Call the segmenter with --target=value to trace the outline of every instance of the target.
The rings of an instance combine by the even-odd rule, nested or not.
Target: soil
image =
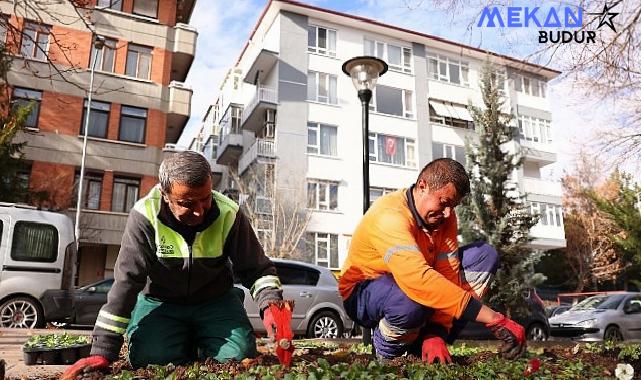
[[[552,363],[548,362],[544,365],[553,375],[561,372],[567,364],[555,364],[562,361],[576,362],[580,360],[584,363],[604,368],[603,376],[613,378],[617,364],[621,362],[618,358],[618,349],[611,350],[601,354],[596,354],[584,352],[573,353],[571,347],[546,347],[538,357],[542,359],[547,358],[551,359]],[[331,364],[344,363],[359,363],[365,366],[373,359],[371,355],[365,354],[348,353],[345,349],[330,353],[326,348],[307,348],[294,356],[294,363],[299,362],[309,363],[312,368],[320,357],[326,360]],[[199,364],[207,367],[208,372],[233,375],[232,377],[244,372],[249,368],[259,365],[266,366],[279,364],[277,358],[269,354],[263,354],[255,359],[246,359],[240,362],[234,361],[222,363],[209,359]],[[497,354],[493,352],[483,352],[466,356],[452,356],[454,363],[463,366],[469,366],[479,362],[487,362],[495,358]],[[420,363],[420,359],[412,357],[403,357],[384,362],[386,365],[398,367],[398,376],[406,376],[404,365],[411,363]],[[114,363],[112,367],[112,374],[116,375],[124,370],[132,371],[132,369],[127,361],[123,359]],[[153,369],[138,369],[132,372],[135,379],[151,379],[155,373]],[[92,371],[78,376],[77,380],[102,380],[106,377],[104,373]],[[641,358],[634,360],[625,360],[634,367],[634,379],[641,379]],[[175,380],[186,380],[188,376],[188,367],[175,366]],[[277,378],[282,378],[288,371],[283,369],[271,373]],[[469,379],[474,379],[471,373]]]

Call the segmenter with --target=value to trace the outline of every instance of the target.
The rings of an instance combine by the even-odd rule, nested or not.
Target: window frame
[[[145,144],[146,140],[146,131],[147,121],[149,117],[149,111],[147,108],[135,107],[136,106],[121,105],[121,110],[120,114],[119,123],[118,140],[121,141],[140,144]],[[142,141],[135,141],[124,139],[122,136],[123,128],[123,118],[127,117],[131,119],[143,120]],[[134,114],[127,114],[123,111],[127,108],[140,110],[144,110],[146,116],[142,117]]]
[[[408,168],[416,168],[416,142],[414,139],[406,137],[379,133],[374,132],[370,132],[368,137],[369,149],[369,161],[384,165],[398,166]],[[404,164],[398,164],[381,161],[378,156],[378,136],[397,138],[395,139],[403,139],[404,149],[405,154],[404,157]],[[410,151],[413,153],[414,157],[408,157]],[[373,141],[373,147],[371,146]]]
[[[100,210],[101,200],[102,202],[104,179],[104,173],[89,171],[84,173],[83,179],[86,183],[86,187],[83,183],[83,191],[87,196],[83,195],[81,199],[81,210]],[[97,207],[89,207],[89,192],[91,188],[91,183],[98,183],[99,192],[97,202]],[[73,192],[74,196],[74,205],[77,205],[80,174],[79,170],[75,172],[74,183],[74,188]]]
[[[383,85],[379,85],[373,89],[372,98],[369,104],[369,110],[378,114],[383,115],[395,117],[399,117],[412,120],[415,118],[413,102],[414,102],[414,96],[412,90]],[[391,114],[382,112],[378,110],[377,97],[377,89],[380,87],[384,87],[392,89],[401,91],[401,95],[402,115]],[[409,94],[410,99],[408,103],[407,99]]]
[[[535,143],[548,144],[552,144],[554,140],[552,135],[551,122],[550,120],[538,118],[526,115],[519,115],[518,120],[519,139]]]
[[[98,56],[98,60],[99,60],[96,64],[96,70],[104,72],[113,73],[115,72],[115,68],[117,44],[117,40],[112,38],[106,38],[103,48],[99,50]],[[105,70],[104,63],[105,54],[107,50],[112,50],[112,57],[111,68]],[[89,68],[93,67],[94,62],[93,62],[95,54],[96,48],[94,44],[92,43],[90,51],[89,64]]]
[[[338,33],[336,29],[328,28],[324,26],[309,24],[308,27],[308,35],[307,52],[326,56],[336,58],[337,45],[338,39]],[[326,37],[326,48],[322,48],[318,46],[320,29],[324,29]],[[314,36],[315,46],[311,46],[309,43],[309,38],[312,27],[314,30]],[[333,52],[330,48],[331,43],[330,41],[332,33],[334,40],[333,42],[334,48]]]
[[[310,76],[314,74],[314,98],[310,100],[310,88],[308,88],[307,93],[307,100],[313,102],[324,104],[333,105],[338,105],[338,76],[330,73],[309,70],[307,76],[308,74],[307,86],[310,87]],[[320,82],[321,75],[325,76],[324,84],[327,91],[327,95],[325,96],[326,100],[321,100],[320,90],[321,90]],[[335,85],[333,88],[336,93],[332,94],[332,78],[334,81]],[[334,102],[331,102],[333,98]]]
[[[469,62],[452,58],[448,57],[450,56],[434,53],[429,53],[425,56],[428,62],[428,80],[435,80],[443,82],[465,87],[470,87],[469,76]],[[452,64],[458,66],[459,83],[452,82],[451,73],[450,73]],[[435,72],[432,70],[431,63],[435,63]],[[443,67],[445,67],[445,72],[441,72]]]
[[[34,102],[35,103],[34,107],[36,112],[35,121],[35,125],[31,126],[27,124],[27,119],[25,122],[25,128],[34,129],[39,129],[39,121],[40,111],[42,103],[42,98],[45,91],[21,87],[16,87],[18,86],[12,88],[12,107],[16,106],[15,105],[14,100],[28,101],[28,103]],[[16,90],[20,91],[24,91],[27,93],[33,93],[38,95],[38,97],[34,98],[22,96],[15,96]],[[31,117],[31,112],[27,118],[28,119]],[[34,108],[30,111],[33,112]]]
[[[59,252],[59,246],[60,242],[59,237],[59,230],[53,225],[35,221],[19,220],[14,224],[13,231],[13,236],[11,240],[11,250],[10,257],[12,261],[25,262],[52,263],[57,261]],[[18,235],[17,233],[22,226],[38,226],[45,227],[53,231],[53,242],[50,253],[53,253],[53,257],[50,257],[45,260],[37,260],[29,259],[24,257],[16,256],[16,250],[22,247],[16,239]]]
[[[124,176],[114,175],[113,180],[112,188],[111,211],[115,212],[128,213],[134,205],[136,201],[140,198],[141,180],[140,178]],[[124,200],[121,208],[115,209],[116,184],[124,184]],[[131,208],[127,209],[129,190],[130,187],[135,187],[137,191],[136,197],[131,204]]]
[[[21,35],[22,37],[20,47],[20,55],[26,59],[41,61],[47,61],[47,57],[49,50],[50,44],[51,26],[32,21],[25,20]],[[24,54],[25,45],[24,47],[25,38],[28,38],[33,44],[31,52],[28,56]],[[46,47],[41,49],[37,49],[41,35],[46,35],[47,37]],[[31,29],[34,33],[34,37],[31,37],[26,31]],[[38,57],[38,53],[42,53],[44,57]]]
[[[153,63],[153,47],[142,45],[137,44],[129,43],[127,49],[127,53],[125,65],[125,75],[135,78],[145,80],[151,80],[151,75]],[[146,77],[139,76],[140,68],[140,57],[142,54],[149,55],[149,69]],[[135,51],[136,55],[136,71],[134,75],[128,72],[129,62],[130,64],[130,53]]]
[[[377,57],[384,60],[388,65],[389,70],[409,74],[413,74],[414,70],[413,59],[413,53],[412,48],[401,44],[384,42],[376,39],[364,37],[363,46],[363,54]],[[390,46],[400,50],[400,64],[398,65],[391,63],[390,54]],[[373,44],[374,51],[369,51],[368,45]],[[410,52],[406,62],[406,52]],[[382,53],[379,49],[383,49]]]
[[[319,232],[308,232],[311,238],[313,238],[314,256],[314,263],[319,266],[327,268],[331,270],[336,270],[340,269],[340,257],[338,243],[338,234],[327,233]],[[318,257],[319,249],[319,242],[323,242],[326,243],[327,251],[327,258],[323,259]],[[332,250],[334,246],[331,241],[335,241],[336,263],[332,263]]]
[[[108,139],[108,134],[111,112],[111,103],[96,100],[92,100],[90,116],[90,125],[89,132],[91,132],[91,119],[92,115],[100,113],[101,115],[106,113],[107,117],[104,136],[98,136],[88,133],[87,136],[97,138]],[[85,123],[87,112],[88,99],[84,98],[84,102],[82,116],[79,134],[80,136],[84,136]],[[106,111],[102,109],[94,107],[94,103],[96,105],[105,105],[109,108]]]
[[[97,0],[95,8],[102,10],[105,9],[109,9],[117,11],[122,11],[122,4],[124,0],[106,0],[110,4],[108,5],[100,5],[100,2],[105,0]],[[114,4],[119,4],[119,8],[114,8]]]
[[[307,142],[307,154],[311,154],[316,155],[327,157],[339,157],[338,140],[338,126],[317,122],[309,121],[307,124],[308,137]],[[335,130],[336,138],[336,155],[322,153],[321,128],[332,128]],[[316,145],[309,145],[309,135],[311,129],[316,135]],[[316,149],[316,152],[310,152],[310,148],[312,149]],[[331,152],[331,147],[327,147],[327,150]]]
[[[133,0],[132,9],[132,14],[139,16],[157,20],[158,18],[159,9],[160,5],[158,0]],[[155,2],[155,16],[152,16],[136,12],[136,4],[140,1],[151,1]]]
[[[339,182],[335,181],[307,178],[307,208],[316,211],[338,211],[338,198]],[[311,197],[310,191],[314,191],[313,197]],[[332,194],[335,194],[335,198],[332,202]],[[309,204],[312,199],[314,199],[313,204]],[[309,189],[313,186],[313,190]],[[324,197],[324,201],[320,200]],[[333,193],[332,189],[336,190]],[[333,203],[335,207],[332,207]]]
[[[397,191],[397,189],[384,187],[371,186],[369,187],[369,191],[370,207],[374,202],[374,201],[383,196],[395,191]],[[373,191],[377,191],[376,192],[380,191],[380,195],[373,197],[372,194]]]

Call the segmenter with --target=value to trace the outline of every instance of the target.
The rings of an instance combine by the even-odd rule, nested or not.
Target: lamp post
[[[385,73],[388,69],[388,65],[382,60],[375,57],[367,56],[358,56],[343,63],[342,68],[344,73],[350,76],[355,87],[362,105],[363,153],[363,213],[365,213],[369,207],[370,200],[369,183],[369,104],[372,97],[372,91],[376,84],[377,79]]]
[[[78,187],[75,222],[76,253],[79,251],[80,237],[80,226],[79,226],[82,203],[83,186],[84,176],[84,171],[86,159],[87,142],[91,108],[95,68],[99,52],[103,49],[105,42],[105,38],[100,35],[94,35],[94,41],[93,45],[95,49],[93,59],[90,64],[90,76],[86,114],[84,124],[83,144],[82,153],[81,164]]]
[[[362,106],[362,132],[363,156],[362,160],[363,182],[363,215],[367,212],[370,203],[369,160],[369,106],[372,96],[372,91],[376,84],[377,79],[381,76],[388,70],[388,66],[383,60],[370,56],[359,56],[346,61],[342,66],[342,71],[349,76],[350,76],[355,87]],[[371,330],[367,328],[363,328],[363,342],[366,344],[372,344]]]

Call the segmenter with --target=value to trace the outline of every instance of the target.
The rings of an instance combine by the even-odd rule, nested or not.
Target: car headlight
[[[589,319],[575,324],[576,327],[591,328],[596,326],[597,324],[597,320],[596,318],[594,319]]]

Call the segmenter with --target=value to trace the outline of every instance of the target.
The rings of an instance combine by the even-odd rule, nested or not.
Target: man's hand
[[[509,359],[514,359],[524,355],[526,348],[526,342],[525,331],[523,327],[510,319],[499,313],[497,313],[498,318],[492,322],[486,324],[485,326],[490,329],[496,338],[503,341],[503,343],[499,348],[499,355],[504,358]]]
[[[440,337],[436,336],[427,336],[424,340],[422,346],[422,361],[429,363],[435,363],[437,359],[441,364],[452,363],[451,357],[444,340]]]
[[[267,336],[270,338],[275,339],[276,325],[276,323],[272,312],[268,306],[264,311],[263,313],[263,317],[262,321],[267,333]]]
[[[102,370],[108,368],[110,363],[105,357],[97,355],[93,355],[79,360],[71,366],[61,375],[60,380],[75,380],[77,376],[84,372],[87,367],[91,370]]]

